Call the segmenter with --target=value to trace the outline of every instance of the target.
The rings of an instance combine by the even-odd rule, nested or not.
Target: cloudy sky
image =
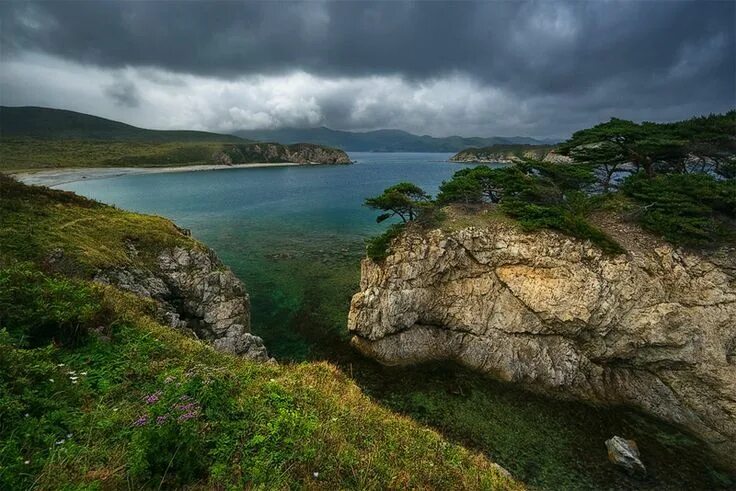
[[[78,110],[150,128],[186,128],[228,132],[238,129],[321,126],[351,130],[394,128],[432,135],[565,137],[572,131],[615,116],[637,120],[667,121],[736,108],[736,1],[666,1],[417,2],[144,2],[90,1],[16,2],[0,1],[0,102],[5,105],[38,105]]]

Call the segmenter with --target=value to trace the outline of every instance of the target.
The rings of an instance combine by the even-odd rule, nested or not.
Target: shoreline
[[[30,171],[10,172],[9,174],[25,184],[32,185],[41,185],[49,187],[53,187],[84,180],[91,180],[106,179],[130,175],[202,171],[251,168],[279,167],[324,165],[320,164],[285,163],[253,163],[226,165],[218,164],[212,164],[181,166],[153,167],[98,167],[76,168],[43,169],[36,171]]]

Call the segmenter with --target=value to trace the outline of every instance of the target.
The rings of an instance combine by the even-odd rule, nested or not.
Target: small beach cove
[[[178,166],[144,167],[114,167],[46,169],[34,171],[27,171],[15,172],[11,174],[20,181],[32,185],[41,185],[53,187],[84,180],[108,179],[118,177],[134,175],[206,171],[271,167],[282,167],[318,165],[326,164],[302,164],[285,162],[283,163],[256,163],[225,165],[212,164],[202,165]]]

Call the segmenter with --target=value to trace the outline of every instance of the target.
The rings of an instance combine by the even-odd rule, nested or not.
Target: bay
[[[346,324],[350,298],[358,289],[361,260],[365,253],[365,240],[387,228],[375,222],[376,212],[363,207],[363,200],[400,181],[413,182],[432,194],[464,164],[447,162],[450,154],[396,153],[350,153],[355,165],[278,167],[131,175],[66,183],[57,187],[132,211],[161,215],[192,231],[193,236],[211,247],[245,284],[251,298],[253,332],[263,337],[270,353],[282,362],[328,361],[353,378],[363,391],[393,410],[402,412],[444,433],[449,438],[486,453],[526,483],[543,489],[662,488],[671,489],[728,487],[729,479],[710,461],[701,443],[675,428],[625,408],[599,408],[576,402],[555,400],[528,393],[515,386],[490,380],[451,364],[440,363],[407,368],[386,368],[362,357],[350,348]],[[632,479],[608,463],[603,441],[615,434],[637,439],[650,475],[644,482]]]

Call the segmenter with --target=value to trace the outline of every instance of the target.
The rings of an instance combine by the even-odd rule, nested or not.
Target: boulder
[[[646,469],[640,459],[640,455],[637,444],[634,440],[625,439],[619,436],[615,436],[605,442],[608,452],[609,461],[618,466],[622,467],[628,474],[642,476],[646,474]]]

